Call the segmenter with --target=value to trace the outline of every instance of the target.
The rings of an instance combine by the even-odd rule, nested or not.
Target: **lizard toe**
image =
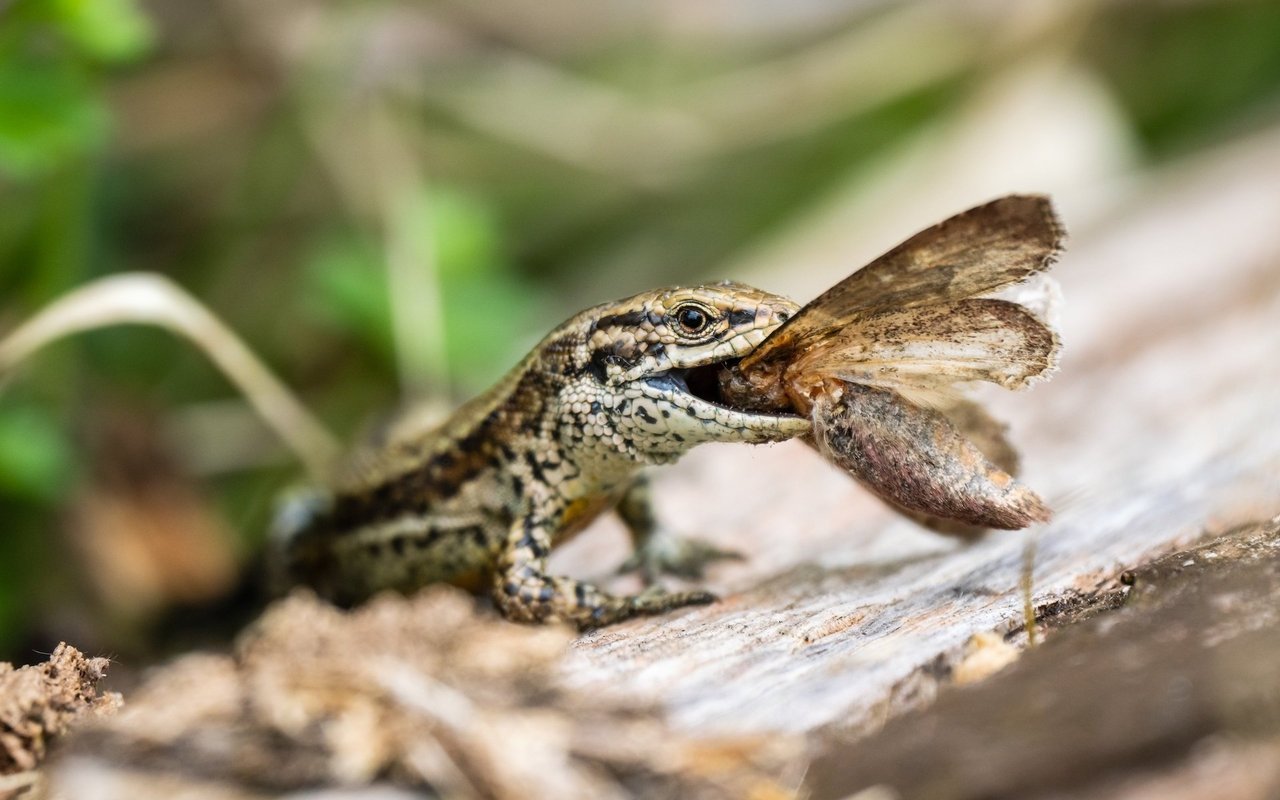
[[[681,537],[670,534],[660,534],[652,537],[618,568],[620,574],[638,571],[647,584],[654,584],[661,575],[670,575],[687,579],[702,578],[708,565],[716,561],[731,560],[743,560],[744,556],[739,552],[722,549],[699,539]]]

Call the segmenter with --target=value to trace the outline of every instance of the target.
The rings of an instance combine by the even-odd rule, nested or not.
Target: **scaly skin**
[[[545,565],[550,550],[616,504],[637,540],[637,563],[648,575],[661,570],[695,575],[704,561],[727,554],[660,534],[644,503],[641,468],[673,462],[693,446],[710,441],[757,443],[779,441],[809,432],[810,422],[791,415],[734,410],[693,395],[682,380],[685,369],[714,366],[747,355],[798,308],[793,302],[740,284],[726,284],[657,290],[583,311],[550,333],[516,368],[487,393],[463,406],[443,426],[359,452],[331,491],[284,515],[277,529],[285,568],[292,581],[308,584],[338,603],[356,603],[383,589],[409,591],[437,580],[488,593],[506,618],[524,622],[569,621],[585,629],[715,599],[706,592],[665,593],[654,588],[636,596],[612,596],[587,583],[546,574]]]

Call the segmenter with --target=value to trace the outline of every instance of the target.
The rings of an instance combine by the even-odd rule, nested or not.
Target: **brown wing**
[[[984,456],[996,466],[1015,478],[1019,475],[1021,467],[1019,454],[1006,437],[1007,428],[1004,424],[992,417],[979,404],[960,398],[955,398],[949,403],[937,409],[965,439],[974,444]]]
[[[802,308],[741,364],[744,371],[766,361],[790,358],[799,348],[870,313],[932,305],[981,295],[1017,282],[1048,267],[1060,252],[1065,234],[1047,196],[1011,195],[965,211],[917,234],[865,266]]]
[[[785,380],[802,394],[807,387],[828,378],[899,390],[940,389],[968,381],[986,381],[1011,389],[1022,389],[1055,368],[1060,343],[1052,330],[1023,306],[1001,300],[976,298],[869,314],[808,344],[804,352],[785,368]]]
[[[950,402],[934,410],[944,416],[964,439],[971,443],[994,465],[1016,479],[1020,471],[1020,457],[1006,437],[1006,426],[996,420],[977,404],[960,398],[952,398]],[[990,530],[984,526],[965,523],[906,508],[899,504],[886,500],[901,513],[924,527],[939,533],[968,540],[976,540]]]
[[[962,398],[949,398],[942,406],[920,412],[929,415],[940,413],[966,442],[974,445],[993,466],[1011,477],[1018,477],[1022,462],[1018,452],[1005,436],[1006,426],[990,415],[978,404]],[[905,506],[888,493],[877,490],[876,494],[903,516],[937,533],[971,541],[982,537],[990,528],[953,520]],[[815,417],[819,422],[818,433],[805,439],[816,451],[830,453],[834,444],[838,448],[838,437],[833,439],[832,430],[841,425],[850,425],[849,410],[858,406],[858,401],[849,402],[843,397],[837,403],[828,397]],[[989,493],[987,470],[977,483],[980,493]],[[847,449],[836,456],[846,462],[836,462],[847,468],[852,454]],[[845,407],[845,412],[831,419],[832,407]],[[864,484],[868,482],[863,475],[864,467],[860,467],[860,471],[853,476]],[[934,423],[924,427],[937,431],[940,427],[934,416]],[[951,439],[950,451],[955,451],[955,442]],[[876,421],[869,420],[872,429],[876,428]],[[937,449],[942,446],[934,441],[932,448]],[[907,402],[905,398],[893,396]]]
[[[970,533],[975,529],[949,525],[954,521],[979,528],[1018,529],[1050,519],[1050,510],[1037,495],[988,458],[979,447],[959,433],[945,414],[916,405],[893,391],[847,383],[839,393],[824,393],[817,398],[813,409],[814,439],[828,460],[846,470],[878,496],[927,524],[936,519],[945,533]]]

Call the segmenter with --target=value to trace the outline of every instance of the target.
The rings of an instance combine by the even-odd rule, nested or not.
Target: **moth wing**
[[[965,440],[973,444],[994,465],[1015,479],[1020,474],[1021,460],[1019,454],[1006,437],[1007,427],[987,413],[981,406],[962,398],[952,398],[936,408]],[[910,509],[886,499],[900,513],[922,526],[941,534],[972,540],[979,538],[990,529],[984,526],[966,523]]]
[[[825,392],[816,399],[813,410],[814,437],[825,458],[847,471],[879,497],[915,519],[945,533],[971,534],[978,528],[1018,529],[1050,519],[1051,513],[1040,497],[986,457],[977,445],[965,438],[943,413],[913,403],[892,390],[846,383],[838,392]]]
[[[1006,437],[1007,426],[992,417],[980,405],[961,398],[946,398],[933,410],[942,415],[963,438],[972,444],[996,467],[1015,479],[1020,474],[1021,460],[1019,454]],[[962,522],[907,507],[881,492],[876,492],[877,496],[900,513],[920,525],[940,534],[971,540],[979,538],[989,530],[987,526]],[[824,410],[819,413],[819,438],[806,437],[806,441],[816,450],[829,454],[832,440],[830,432],[833,426],[827,415],[831,412]]]
[[[937,409],[963,437],[974,444],[989,461],[1012,476],[1017,477],[1021,470],[1021,460],[1017,451],[1007,438],[1007,426],[990,415],[978,404],[962,398],[955,398]]]
[[[847,324],[857,315],[943,303],[989,293],[1018,282],[1049,267],[1060,252],[1066,235],[1048,197],[1037,195],[1010,195],[965,211],[912,236],[819,296],[773,333],[755,352],[742,362],[743,369],[770,359],[784,358],[836,328]]]
[[[1047,273],[1038,273],[1022,281],[983,295],[982,297],[1007,301],[1020,306],[1049,328],[1055,330],[1059,328],[1063,301],[1061,288],[1056,279]]]
[[[909,392],[913,389],[942,391],[953,384],[972,381],[988,381],[1009,389],[1022,389],[1056,369],[1060,342],[1052,329],[1026,308],[1004,300],[977,298],[871,314],[857,319],[813,344],[786,368],[785,377],[801,388],[829,378]]]

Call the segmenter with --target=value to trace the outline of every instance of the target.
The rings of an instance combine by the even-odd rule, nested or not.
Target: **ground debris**
[[[380,597],[355,612],[344,612],[303,593],[279,603],[244,635],[232,655],[190,655],[155,673],[136,693],[123,713],[76,738],[52,772],[54,791],[70,798],[111,798],[167,796],[237,798],[343,789],[342,797],[428,796],[509,798],[535,796],[576,797],[683,796],[687,797],[790,796],[779,781],[785,765],[796,763],[799,744],[782,739],[696,740],[673,734],[651,708],[569,692],[556,685],[560,662],[573,635],[565,628],[517,626],[476,612],[472,598],[441,587],[410,598]]]
[[[963,655],[952,671],[951,677],[954,683],[961,685],[979,682],[999,672],[1017,660],[1021,652],[1017,647],[1005,641],[1004,637],[992,632],[985,632],[973,636],[967,644]]]
[[[49,745],[84,717],[105,716],[115,711],[122,704],[119,695],[112,693],[98,694],[97,685],[105,676],[109,661],[104,658],[88,658],[65,643],[59,645],[45,663],[17,668],[7,663],[0,663],[0,776],[32,771],[44,759]]]

